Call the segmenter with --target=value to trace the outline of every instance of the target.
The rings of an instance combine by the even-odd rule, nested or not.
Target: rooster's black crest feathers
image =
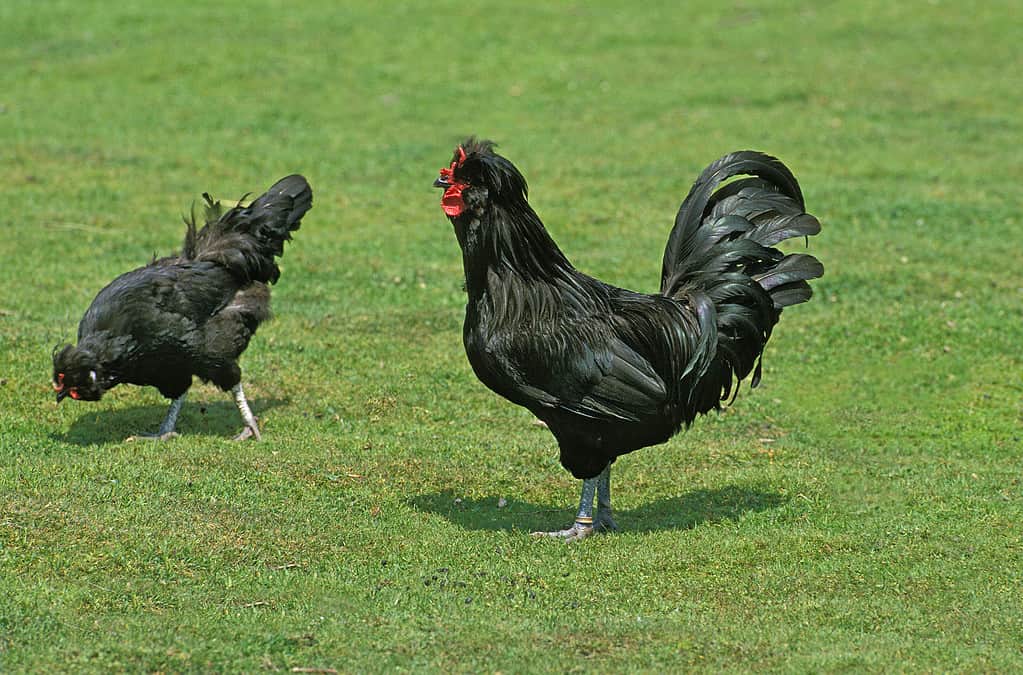
[[[524,200],[528,197],[528,186],[526,180],[515,166],[504,157],[494,152],[496,145],[493,141],[469,137],[458,146],[466,153],[466,158],[455,172],[456,177],[466,181],[473,186],[486,188],[491,199],[496,199],[513,201]],[[456,152],[455,160],[459,159]]]

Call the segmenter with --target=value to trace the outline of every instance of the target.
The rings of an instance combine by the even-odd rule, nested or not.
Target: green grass
[[[532,3],[283,3],[7,2],[0,4],[0,136],[4,191],[0,249],[0,671],[255,671],[315,667],[354,672],[399,671],[1013,671],[1023,668],[1023,500],[1021,494],[1023,295],[1020,238],[1021,56],[1015,3],[767,3]],[[569,522],[578,486],[559,466],[553,438],[476,381],[461,350],[461,255],[430,184],[461,136],[491,136],[530,179],[532,202],[576,266],[613,283],[652,292],[673,213],[700,168],[727,151],[751,147],[777,154],[793,168],[825,230],[810,245],[828,269],[811,303],[786,313],[768,348],[763,386],[664,446],[623,457],[613,477],[622,533],[568,546],[527,537],[527,531]],[[231,444],[241,423],[227,395],[196,385],[180,421],[181,438],[160,446],[123,441],[158,425],[166,404],[153,389],[118,388],[98,404],[53,404],[49,349],[71,336],[93,295],[114,276],[180,245],[181,215],[202,191],[237,198],[295,170],[308,175],[316,204],[284,257],[273,322],[264,326],[241,362],[265,442]]]

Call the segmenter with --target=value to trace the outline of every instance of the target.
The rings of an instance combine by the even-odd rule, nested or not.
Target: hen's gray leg
[[[176,399],[172,401],[165,418],[155,434],[140,434],[135,436],[131,436],[128,440],[134,440],[138,439],[147,440],[167,440],[178,435],[175,430],[176,423],[187,394],[187,392]]]
[[[255,418],[250,409],[244,394],[241,383],[238,383],[232,390],[236,404],[245,424],[245,428],[233,439],[238,441],[253,438],[257,440],[261,440],[261,436],[259,431],[257,418]]]

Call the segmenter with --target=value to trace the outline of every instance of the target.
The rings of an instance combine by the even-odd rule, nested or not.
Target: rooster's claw
[[[533,532],[532,536],[541,538],[546,537],[558,539],[562,539],[565,543],[570,543],[580,541],[593,535],[594,531],[594,527],[587,525],[582,525],[578,523],[574,523],[571,527],[563,530],[548,532]]]

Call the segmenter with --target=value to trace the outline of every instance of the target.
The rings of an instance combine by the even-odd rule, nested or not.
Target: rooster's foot
[[[612,516],[610,509],[598,510],[594,525],[594,530],[597,532],[614,532],[618,530],[618,527]]]
[[[547,532],[533,532],[531,536],[538,537],[546,537],[560,539],[568,543],[579,541],[594,535],[594,527],[576,522],[571,527],[562,530]]]

